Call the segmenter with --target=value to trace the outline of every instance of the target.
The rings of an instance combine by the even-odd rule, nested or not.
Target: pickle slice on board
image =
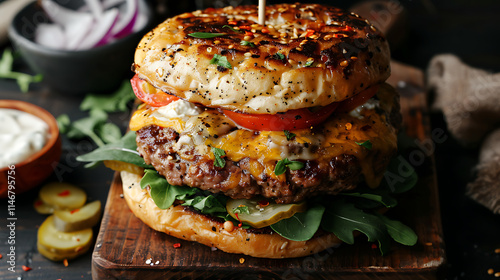
[[[56,209],[74,209],[82,207],[85,203],[87,199],[86,193],[81,189],[71,184],[65,183],[53,182],[55,183],[50,183],[42,187],[39,194],[42,201],[47,204],[52,205]]]
[[[67,256],[76,253],[89,246],[93,238],[93,232],[91,228],[88,228],[83,230],[71,232],[64,232],[57,230],[54,224],[54,216],[52,215],[47,218],[42,224],[38,230],[38,236],[37,240],[39,244],[55,254]]]
[[[260,228],[268,226],[277,222],[283,219],[291,218],[295,213],[306,211],[306,203],[304,202],[297,204],[281,204],[271,203],[266,200],[253,198],[255,199],[228,199],[226,206],[226,210],[232,217],[248,224],[255,228]],[[239,211],[238,216],[234,211],[240,207],[242,207],[249,210],[247,214],[246,211]]]
[[[34,209],[40,214],[52,214],[54,211],[55,210],[53,206],[46,203],[39,197],[34,201],[33,205]]]
[[[83,206],[83,207],[72,210],[54,210],[54,224],[55,228],[61,231],[65,232],[69,232],[81,230],[95,226],[99,222],[101,214],[101,202],[97,200]]]

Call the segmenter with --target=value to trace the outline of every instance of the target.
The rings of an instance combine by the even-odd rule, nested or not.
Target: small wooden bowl
[[[61,140],[56,120],[48,111],[37,106],[23,101],[11,100],[0,100],[0,108],[15,109],[31,114],[38,117],[48,124],[49,138],[42,149],[21,162],[14,164],[14,168],[4,167],[0,169],[0,198],[10,197],[12,194],[17,195],[30,189],[38,185],[51,175],[60,159],[61,153]]]

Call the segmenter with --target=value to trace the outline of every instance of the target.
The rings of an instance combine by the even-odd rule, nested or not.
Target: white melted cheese
[[[48,138],[48,125],[42,120],[35,116],[18,110],[10,109],[0,109],[0,168],[13,164],[16,164],[28,158],[28,157],[42,149],[46,143]]]
[[[165,106],[161,107],[152,114],[152,116],[160,120],[165,120],[173,118],[178,118],[185,119],[191,116],[197,116],[204,111],[192,103],[179,99]]]
[[[364,109],[371,110],[372,110],[375,108],[380,106],[380,104],[379,100],[376,100],[372,98],[368,100],[368,101],[352,110],[349,114],[353,117],[355,117],[359,119],[363,119],[364,118],[362,114],[361,113]]]

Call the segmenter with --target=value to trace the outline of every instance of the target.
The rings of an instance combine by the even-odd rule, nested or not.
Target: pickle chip
[[[87,199],[86,193],[81,189],[73,185],[67,183],[53,182],[55,183],[50,183],[42,187],[40,191],[40,197],[43,202],[52,206],[56,209],[74,209],[82,207],[85,203]]]
[[[85,253],[90,249],[91,245],[91,243],[84,247],[80,247],[77,251],[73,252],[57,253],[41,244],[37,241],[37,248],[40,254],[49,259],[53,261],[61,261],[65,259],[73,259]]]
[[[61,231],[65,232],[69,232],[81,230],[95,226],[99,222],[101,214],[101,202],[97,200],[83,206],[83,207],[72,210],[54,210],[54,224],[55,228]]]
[[[34,209],[40,214],[52,214],[54,211],[55,210],[53,206],[46,203],[39,197],[34,201],[33,205]]]
[[[89,246],[92,241],[93,236],[93,232],[91,228],[88,228],[83,230],[71,232],[64,232],[57,230],[54,224],[54,216],[52,215],[47,218],[42,224],[38,230],[37,242],[50,252],[58,255],[65,256],[80,252],[85,248]]]
[[[281,220],[292,217],[295,213],[306,211],[306,203],[304,202],[297,204],[281,204],[271,203],[263,199],[230,199],[227,201],[226,208],[227,212],[234,218],[255,228],[262,228],[273,224]]]

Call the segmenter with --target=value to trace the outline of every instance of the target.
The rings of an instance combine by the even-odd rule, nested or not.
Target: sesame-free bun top
[[[306,107],[322,106],[349,98],[374,84],[383,83],[390,74],[390,54],[387,42],[381,33],[366,20],[357,15],[334,7],[306,4],[280,4],[266,7],[266,22],[264,26],[258,24],[258,6],[227,7],[182,14],[167,20],[145,35],[136,49],[134,68],[137,74],[157,88],[191,102],[201,104],[205,106],[258,114],[273,114]],[[223,33],[213,38],[195,38],[193,33]],[[226,67],[213,63],[215,55],[231,65]]]

